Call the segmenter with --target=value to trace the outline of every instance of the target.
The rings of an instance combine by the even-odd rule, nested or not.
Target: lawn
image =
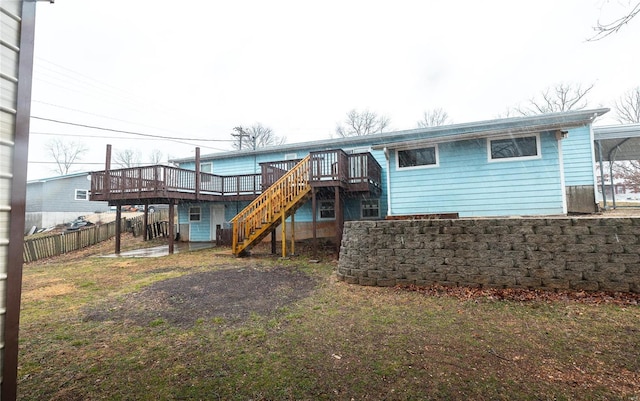
[[[413,290],[354,286],[334,280],[335,261],[329,258],[313,264],[305,255],[282,260],[259,252],[252,257],[237,259],[220,249],[201,250],[158,258],[100,258],[93,254],[109,252],[113,243],[68,255],[24,266],[18,382],[19,400],[417,400],[421,399],[528,400],[640,400],[640,308],[632,296],[623,298],[538,295],[505,298],[478,291]]]

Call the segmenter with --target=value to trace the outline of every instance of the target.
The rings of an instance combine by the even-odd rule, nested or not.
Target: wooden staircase
[[[270,186],[257,198],[231,220],[233,228],[232,241],[232,251],[235,256],[241,256],[270,233],[285,219],[296,211],[311,196],[310,174],[311,162],[311,156],[308,155]]]

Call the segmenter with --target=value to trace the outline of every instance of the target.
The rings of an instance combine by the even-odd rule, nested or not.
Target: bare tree
[[[129,148],[117,151],[116,151],[114,155],[114,162],[122,168],[129,168],[138,166],[140,163],[140,152]]]
[[[423,119],[417,122],[418,127],[423,128],[440,126],[453,123],[452,122],[449,117],[448,113],[441,108],[436,108],[429,110],[425,111],[423,115]]]
[[[623,124],[628,123],[640,123],[640,86],[628,91],[615,102],[615,107],[617,115],[616,117],[617,121]]]
[[[594,84],[584,87],[580,84],[564,83],[559,83],[553,87],[547,88],[537,97],[532,98],[523,106],[518,106],[514,108],[514,113],[526,116],[531,115],[585,109],[588,105],[587,96],[594,86]]]
[[[51,155],[55,162],[56,166],[53,170],[61,175],[65,175],[69,173],[72,165],[81,159],[82,155],[88,151],[88,149],[84,144],[75,142],[65,142],[59,139],[55,138],[46,143],[45,147],[48,153]]]
[[[630,11],[625,14],[621,17],[608,23],[602,23],[598,21],[596,26],[592,28],[597,32],[594,36],[588,39],[590,41],[596,41],[604,38],[612,34],[617,32],[625,25],[631,21],[634,17],[640,13],[640,1],[634,5],[629,1]]]
[[[286,142],[286,137],[280,137],[276,135],[271,128],[264,126],[260,123],[256,123],[248,128],[243,128],[242,126],[234,127],[235,134],[230,134],[237,139],[237,142],[233,142],[232,147],[237,150],[248,149],[253,150],[264,147],[281,145]]]
[[[149,157],[149,159],[151,164],[156,165],[161,164],[163,160],[163,152],[158,149],[154,149],[150,152]]]
[[[343,124],[337,124],[336,133],[338,137],[363,136],[382,132],[390,123],[390,119],[384,116],[379,116],[377,113],[366,110],[359,112],[355,109],[348,112]]]

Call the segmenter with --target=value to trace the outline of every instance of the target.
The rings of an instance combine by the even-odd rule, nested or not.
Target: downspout
[[[562,144],[562,135],[557,139],[558,147],[558,153],[560,169],[560,180],[561,186],[562,202],[563,214],[568,214],[567,197],[567,192],[565,184],[565,179],[564,164]]]
[[[391,197],[391,193],[390,170],[390,161],[389,152],[387,147],[384,147],[383,149],[386,161],[386,167],[387,201],[387,205],[388,207],[387,212],[387,216],[391,216],[392,214]]]

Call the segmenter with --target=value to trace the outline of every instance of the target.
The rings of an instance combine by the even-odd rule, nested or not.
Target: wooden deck
[[[91,201],[108,201],[111,205],[153,203],[161,203],[189,201],[249,201],[254,199],[294,166],[299,160],[260,163],[261,174],[252,174],[229,176],[224,176],[167,166],[159,165],[99,171],[91,173]],[[381,166],[370,153],[348,154],[340,149],[310,153],[312,164],[309,180],[312,186],[317,188],[328,187],[340,187],[347,193],[369,193],[378,197],[381,190]]]

